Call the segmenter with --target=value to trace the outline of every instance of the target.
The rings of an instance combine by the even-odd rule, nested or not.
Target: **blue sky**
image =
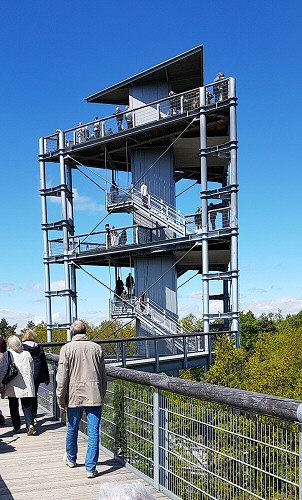
[[[215,1],[131,1],[117,2],[65,0],[50,2],[16,0],[12,2],[1,2],[0,34],[1,52],[1,172],[0,223],[2,239],[0,250],[0,316],[22,327],[30,319],[38,320],[45,319],[43,253],[39,188],[38,143],[39,136],[52,134],[57,128],[66,129],[99,116],[109,115],[113,110],[86,103],[84,97],[201,44],[205,47],[205,82],[210,83],[219,70],[237,79],[239,152],[240,298],[242,309],[261,313],[281,309],[283,313],[295,313],[302,309],[301,255],[301,159],[300,155],[301,115],[300,83],[301,77],[301,1]],[[91,187],[87,181],[74,182],[78,192],[76,203],[76,220],[80,223],[77,232],[85,222],[87,232],[105,215],[101,192]],[[107,316],[107,294],[89,277],[82,275],[79,279],[79,311],[81,316],[96,324]],[[194,279],[181,288],[179,295],[180,315],[201,312],[201,292],[200,279]],[[65,306],[63,302],[55,308],[58,320]],[[97,277],[109,280],[108,270],[99,271]],[[189,198],[183,197],[184,211]],[[54,280],[61,280],[59,272]]]

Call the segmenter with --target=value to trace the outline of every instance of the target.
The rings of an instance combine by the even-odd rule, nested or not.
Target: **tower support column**
[[[232,315],[231,330],[236,332],[236,346],[240,347],[239,322],[239,304],[238,281],[238,169],[237,152],[238,148],[237,131],[236,108],[237,104],[235,79],[230,77],[229,84],[230,110],[230,174],[231,196],[231,259],[230,263],[231,277],[231,303]]]
[[[61,130],[59,133],[59,144],[60,166],[61,201],[63,230],[64,261],[65,291],[66,309],[67,337],[67,340],[71,340],[70,328],[71,322],[71,293],[70,295],[71,288],[70,284],[69,263],[70,258],[69,253],[69,234],[68,230],[69,222],[68,218],[67,201],[67,197],[66,193],[67,189],[67,183],[66,168],[64,154],[64,134]]]
[[[203,323],[204,333],[210,333],[209,310],[209,280],[208,276],[209,272],[208,232],[208,216],[207,193],[208,186],[207,145],[206,113],[204,106],[206,103],[206,91],[205,87],[201,87],[200,90],[200,155],[201,181],[202,225],[202,268],[203,312]]]

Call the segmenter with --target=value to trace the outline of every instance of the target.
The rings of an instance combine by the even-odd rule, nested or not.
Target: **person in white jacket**
[[[13,361],[16,365],[18,369],[18,375],[5,386],[6,394],[8,396],[10,413],[14,432],[18,432],[21,427],[21,421],[19,411],[19,398],[21,399],[21,403],[27,429],[27,433],[29,436],[33,435],[35,431],[34,424],[34,418],[32,410],[32,400],[35,396],[34,377],[33,379],[34,370],[34,366],[32,358],[29,352],[23,350],[22,344],[20,340],[17,336],[13,335],[8,338],[7,345],[7,351],[4,353],[0,363],[0,384],[6,373],[8,366],[8,353],[10,353]]]

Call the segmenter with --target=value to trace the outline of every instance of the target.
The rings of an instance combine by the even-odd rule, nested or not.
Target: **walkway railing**
[[[225,208],[213,209],[208,211],[208,218],[207,231],[211,232],[217,230],[226,229],[230,228],[230,207],[223,207]],[[201,232],[202,228],[202,212],[188,215],[185,216],[186,234],[192,234],[192,232]]]
[[[127,226],[112,228],[108,230],[76,235],[69,238],[69,250],[70,254],[79,254],[85,252],[98,251],[116,247],[122,247],[126,245],[137,245],[139,242],[138,225],[130,225],[132,226]],[[63,255],[64,252],[63,239],[59,238],[60,239],[49,240],[49,255],[54,256]]]
[[[106,365],[109,382],[108,390],[103,410],[101,444],[104,451],[111,453],[139,476],[144,478],[171,498],[185,500],[210,499],[217,500],[228,499],[301,500],[301,472],[299,464],[302,459],[301,402],[293,400],[256,393],[130,370]],[[54,401],[54,395],[50,390],[42,402],[58,418],[58,411]],[[57,356],[47,355],[52,366],[53,380],[55,375]],[[83,432],[87,429],[85,420],[81,423]]]
[[[111,248],[142,244],[147,243],[145,234],[140,237],[138,225],[132,225],[115,228],[105,231],[101,231],[72,236],[69,239],[69,250],[70,254],[80,254],[84,252],[107,250]],[[189,236],[197,233],[201,233],[201,213],[183,216],[174,209],[175,218],[170,211],[167,217],[165,223],[170,229],[184,235]],[[230,209],[227,207],[209,211],[208,216],[208,224],[207,228],[209,232],[230,228]],[[64,255],[64,247],[62,237],[57,239],[49,240],[49,257]],[[162,213],[162,224],[165,217]],[[147,214],[148,208],[145,209]],[[161,222],[160,218],[157,219]]]
[[[74,146],[96,140],[116,134],[123,133],[126,128],[130,129],[166,119],[176,115],[186,115],[200,107],[199,87],[182,93],[176,94],[171,97],[158,100],[136,108],[128,112],[124,111],[105,118],[92,121],[64,131],[64,145],[66,149],[72,148]],[[210,105],[214,104],[219,105],[229,97],[229,79],[225,79],[217,83],[212,83],[206,86],[206,105]],[[45,137],[45,152],[47,153],[59,150],[59,130],[55,134]]]

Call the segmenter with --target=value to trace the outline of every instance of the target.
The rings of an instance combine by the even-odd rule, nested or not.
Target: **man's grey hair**
[[[122,483],[118,482],[106,482],[102,484],[100,489],[99,500],[156,500],[154,496],[145,488],[143,484],[137,480],[135,481]]]
[[[86,324],[81,320],[77,320],[73,322],[70,329],[72,337],[73,336],[79,334],[86,334]]]

